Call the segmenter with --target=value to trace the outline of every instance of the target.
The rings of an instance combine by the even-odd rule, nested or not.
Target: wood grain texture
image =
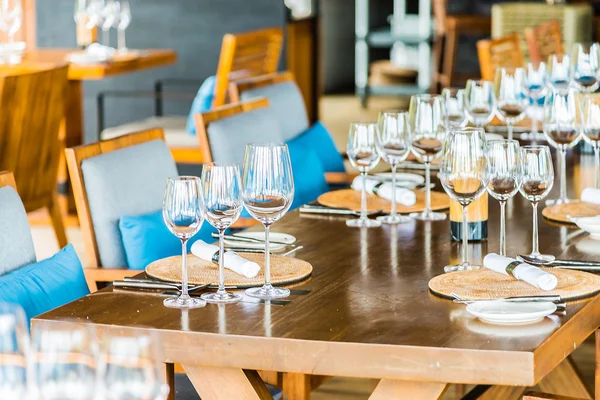
[[[0,188],[3,187],[10,186],[14,188],[16,191],[16,183],[14,179],[14,174],[13,176],[12,172],[6,171],[0,171]]]
[[[492,386],[481,395],[477,400],[521,400],[522,396],[526,389],[525,387],[515,386],[505,386],[500,385],[496,386]]]
[[[582,398],[577,398],[559,395],[540,393],[542,392],[528,392],[523,396],[523,400],[585,400]]]
[[[547,62],[549,56],[553,54],[564,54],[561,25],[559,20],[552,20],[533,27],[525,28],[524,33],[528,49],[530,60],[534,63]]]
[[[191,365],[184,364],[183,368],[199,394],[203,400],[233,399],[256,400],[263,400],[272,399],[271,395],[256,371],[245,371],[240,369],[226,368],[217,368],[205,366]]]
[[[522,52],[520,35],[515,33],[498,39],[481,40],[477,42],[477,50],[480,64],[481,78],[485,80],[493,80],[497,68],[515,68],[524,66],[524,57]]]
[[[565,395],[583,399],[592,399],[592,398],[582,381],[581,377],[572,362],[567,358],[560,364],[545,376],[543,380],[538,385],[539,389],[543,392],[550,394]]]
[[[415,399],[424,400],[436,400],[441,398],[448,388],[448,385],[443,383],[423,382],[418,382],[394,380],[387,380],[385,379],[380,381],[374,391],[369,398],[369,400],[388,400],[392,399],[397,400],[411,400]]]
[[[600,205],[578,201],[573,201],[569,203],[560,204],[544,207],[541,214],[546,218],[552,221],[569,224],[572,224],[568,217],[588,217],[600,215]]]

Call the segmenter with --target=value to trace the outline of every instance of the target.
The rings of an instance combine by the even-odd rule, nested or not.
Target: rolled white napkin
[[[583,189],[581,196],[581,201],[596,204],[600,204],[600,189],[592,188],[588,188]]]
[[[549,291],[555,289],[558,282],[556,276],[547,272],[543,271],[539,268],[525,263],[521,263],[513,270],[513,274],[516,279],[526,282],[542,290]],[[490,253],[485,256],[483,262],[484,267],[496,272],[506,275],[509,275],[506,270],[506,266],[518,260],[511,258],[502,256],[494,253]]]
[[[245,259],[234,252],[230,251],[225,251],[224,258],[224,267],[248,278],[253,278],[257,276],[260,270],[260,266],[256,263]],[[219,246],[208,244],[202,240],[198,240],[192,244],[191,250],[192,254],[206,261],[213,262],[213,257],[219,250]]]
[[[380,197],[392,201],[392,195],[393,187],[391,182],[382,183],[377,180],[366,178],[366,191],[371,194],[375,194]],[[406,206],[413,206],[416,202],[416,194],[411,190],[399,187],[396,187],[396,203]],[[353,181],[351,187],[357,191],[362,191],[363,185],[362,177],[358,176]]]

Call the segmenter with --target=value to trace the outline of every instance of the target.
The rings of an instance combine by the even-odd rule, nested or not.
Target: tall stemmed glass
[[[547,63],[548,77],[548,83],[553,90],[564,94],[569,88],[572,77],[571,60],[569,55],[559,55],[555,54],[550,56]]]
[[[513,136],[513,126],[525,116],[529,101],[526,95],[525,80],[525,70],[522,68],[498,68],[495,75],[494,86],[495,95],[497,100],[497,112],[501,120],[507,124],[508,132],[508,140],[512,140]]]
[[[398,215],[396,205],[396,174],[397,166],[409,156],[411,140],[408,112],[401,112],[388,111],[379,113],[377,136],[377,149],[382,159],[390,165],[392,170],[392,202],[391,211],[389,215],[376,218],[383,223],[388,224],[396,224],[410,221],[409,217]]]
[[[533,204],[533,219],[532,252],[528,257],[543,261],[551,261],[556,258],[551,255],[544,255],[539,252],[538,233],[538,214],[537,209],[539,201],[546,197],[552,188],[554,180],[554,175],[550,150],[548,146],[523,146],[520,151],[521,184],[519,188],[520,193]]]
[[[595,187],[600,190],[600,95],[596,94],[585,96],[582,106],[582,120],[584,139],[587,142],[593,147],[595,159]]]
[[[507,201],[517,193],[520,183],[520,174],[519,161],[520,149],[518,141],[514,140],[501,140],[487,142],[488,148],[488,172],[489,178],[487,190],[492,196],[499,201],[501,213],[500,228],[500,255],[506,256],[506,249],[505,206]]]
[[[577,43],[573,45],[572,58],[572,77],[574,86],[580,91],[586,93],[591,93],[596,91],[600,85],[600,45],[597,43],[585,44]]]
[[[108,47],[110,47],[110,29],[117,23],[120,16],[120,2],[113,0],[108,0],[103,8],[102,13],[103,21],[101,27],[103,34],[103,44]]]
[[[542,109],[539,105],[540,102],[544,97],[547,91],[547,78],[546,65],[543,61],[536,65],[528,62],[525,77],[525,87],[531,102],[529,109],[529,113],[532,123],[532,132],[521,135],[521,139],[526,140],[539,140],[544,139],[544,135],[538,132],[538,111]]]
[[[381,226],[381,221],[367,218],[367,203],[366,180],[367,173],[377,165],[380,159],[380,154],[377,148],[377,134],[378,128],[376,123],[353,122],[351,125],[349,135],[347,146],[347,151],[348,157],[352,165],[360,172],[362,180],[361,201],[361,214],[359,219],[351,219],[346,221],[346,225],[352,227],[377,227]]]
[[[18,31],[22,25],[23,13],[21,4],[21,0],[2,0],[0,3],[0,26],[3,31],[7,32],[9,39],[9,43],[14,43],[14,36]]]
[[[444,88],[441,93],[445,103],[446,114],[445,119],[445,123],[446,129],[451,129],[466,126],[468,122],[465,110],[465,89],[448,88]]]
[[[425,208],[423,212],[410,214],[411,217],[420,220],[427,221],[444,220],[447,214],[441,213],[436,213],[431,210],[431,174],[430,170],[432,161],[440,156],[442,150],[442,146],[446,132],[445,125],[446,111],[443,97],[431,95],[413,95],[410,100],[409,113],[412,136],[412,141],[411,150],[418,160],[425,164],[426,189]]]
[[[200,230],[204,219],[204,212],[201,182],[199,178],[191,176],[182,176],[175,178],[168,178],[163,205],[163,217],[166,225],[171,232],[182,241],[182,290],[180,296],[173,298],[168,298],[163,301],[166,307],[187,309],[192,308],[202,307],[206,305],[205,301],[199,298],[192,298],[188,293],[187,242],[192,237]]]
[[[493,84],[491,81],[479,80],[468,80],[466,85],[465,94],[465,109],[468,120],[477,127],[482,127],[490,122],[494,116],[496,101]]]
[[[575,146],[581,140],[581,131],[577,125],[579,121],[579,116],[578,93],[573,89],[569,89],[565,92],[561,92],[555,91],[550,95],[546,97],[544,109],[543,131],[551,145],[559,150],[560,158],[560,199],[547,201],[546,204],[559,204],[568,203],[566,180],[566,156],[567,150]]]
[[[294,184],[291,163],[287,145],[283,144],[247,144],[245,153],[242,182],[243,187],[242,191],[243,201],[246,210],[265,227],[265,262],[264,267],[265,283],[262,287],[247,289],[245,293],[250,296],[268,300],[278,298],[287,297],[290,293],[289,289],[273,287],[270,281],[270,267],[269,236],[270,226],[284,216],[292,204],[294,193]]]
[[[204,203],[206,212],[205,217],[208,222],[218,230],[219,234],[219,286],[216,293],[205,293],[201,297],[209,303],[232,303],[242,300],[241,295],[230,293],[225,290],[224,275],[224,265],[225,261],[224,250],[224,237],[226,229],[230,227],[239,217],[242,209],[242,202],[240,174],[238,165],[227,165],[205,164],[202,170],[202,179],[204,199]]]
[[[462,255],[462,262],[458,265],[450,265],[445,267],[445,272],[451,272],[459,270],[470,270],[478,267],[470,264],[468,258],[468,221],[467,208],[469,204],[479,198],[485,191],[488,183],[487,162],[487,148],[484,129],[480,128],[459,128],[449,131],[444,142],[439,177],[443,187],[449,196],[461,204],[463,210]]]
[[[119,21],[117,26],[118,38],[118,52],[124,53],[128,51],[126,44],[126,37],[125,32],[131,22],[132,18],[130,6],[128,1],[121,2]]]
[[[27,399],[27,360],[29,339],[25,315],[20,306],[14,304],[0,303],[0,399]]]

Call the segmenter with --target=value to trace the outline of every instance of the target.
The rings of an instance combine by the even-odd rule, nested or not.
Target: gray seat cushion
[[[30,228],[25,209],[21,200],[17,192],[11,187],[0,188],[0,276],[26,265],[36,262],[36,257]]]
[[[118,225],[119,218],[122,216],[146,214],[161,209],[167,178],[178,176],[175,163],[165,142],[158,140],[149,142],[104,154],[84,160],[81,166],[100,258],[101,265],[106,268],[126,268],[127,264],[126,257]]]
[[[309,125],[306,109],[302,95],[295,82],[290,81],[262,87],[255,88],[241,93],[240,97],[242,101],[264,97],[268,98],[271,107],[274,112],[273,114],[279,123],[284,142],[289,141],[308,129]]]
[[[245,146],[249,143],[264,143],[268,142],[281,143],[285,142],[278,123],[274,116],[274,110],[268,107],[240,114],[210,123],[207,130],[213,159],[215,162],[227,164],[237,164],[242,165],[245,152]]]

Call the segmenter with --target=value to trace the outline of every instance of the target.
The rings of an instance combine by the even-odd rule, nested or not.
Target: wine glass
[[[262,287],[247,289],[245,293],[249,296],[267,300],[289,296],[289,289],[273,287],[270,281],[270,272],[269,231],[272,224],[282,218],[291,206],[294,195],[294,185],[291,162],[287,145],[266,143],[268,144],[248,144],[245,151],[242,183],[243,187],[242,192],[244,206],[251,215],[265,226],[265,262],[264,267],[265,283]]]
[[[411,139],[408,112],[399,112],[389,111],[379,113],[377,135],[377,150],[383,160],[391,166],[392,172],[392,203],[390,215],[377,217],[377,219],[383,223],[390,224],[396,224],[410,221],[409,217],[398,215],[396,208],[396,172],[398,164],[404,161],[409,156]],[[363,191],[364,189],[364,180],[363,182]]]
[[[199,178],[191,176],[181,176],[176,178],[168,178],[165,193],[163,205],[163,218],[168,229],[177,237],[182,241],[182,288],[180,296],[173,298],[168,298],[164,300],[164,306],[172,308],[183,308],[187,309],[191,308],[204,307],[206,303],[203,299],[189,297],[188,286],[187,249],[186,245],[189,239],[195,235],[201,228],[204,218],[204,210],[201,183]]]
[[[29,340],[25,314],[20,306],[14,304],[0,303],[0,399],[27,399],[27,353]]]
[[[126,39],[125,32],[131,22],[132,17],[129,3],[130,2],[126,1],[121,2],[119,21],[117,26],[118,38],[118,52],[124,53],[128,51],[126,44]]]
[[[520,150],[518,141],[513,140],[488,141],[488,173],[489,177],[487,189],[491,196],[498,200],[500,204],[501,217],[500,230],[500,255],[506,256],[506,236],[505,221],[506,217],[505,207],[507,200],[513,197],[518,190],[520,183],[519,154]]]
[[[548,77],[548,83],[553,90],[563,93],[568,90],[572,76],[571,61],[569,55],[553,54],[555,55],[550,55],[547,63]]]
[[[229,293],[225,290],[224,275],[224,266],[225,262],[224,249],[224,237],[226,229],[230,227],[239,217],[242,210],[242,203],[240,173],[238,165],[227,165],[205,164],[202,170],[202,180],[205,210],[205,219],[219,231],[219,286],[216,293],[205,293],[201,297],[209,303],[232,303],[240,301],[243,298],[237,294]]]
[[[521,135],[521,139],[526,140],[540,140],[545,138],[544,135],[538,132],[538,110],[543,108],[538,106],[546,94],[547,90],[547,78],[546,65],[543,61],[536,65],[530,62],[527,65],[525,77],[525,87],[531,102],[531,106],[529,108],[529,113],[532,123],[532,132]]]
[[[23,14],[21,0],[2,0],[0,3],[0,26],[3,31],[7,32],[9,39],[9,43],[14,43],[14,36],[18,31],[22,24]]]
[[[380,154],[377,148],[377,133],[378,129],[376,123],[353,122],[351,125],[349,135],[347,146],[347,151],[348,157],[352,165],[360,172],[362,180],[361,201],[361,214],[359,219],[351,219],[346,221],[346,225],[350,227],[377,227],[381,226],[381,221],[377,220],[369,219],[367,215],[367,202],[366,179],[367,173],[377,165],[380,159]]]
[[[582,103],[582,120],[584,139],[587,142],[594,148],[595,167],[595,187],[600,190],[600,110],[600,96],[596,94],[586,96]]]
[[[95,27],[101,27],[103,22],[103,13],[105,5],[105,0],[88,0],[87,7],[87,13],[88,21],[86,27],[87,29],[91,29]]]
[[[105,46],[110,47],[110,30],[114,25],[118,25],[118,19],[120,16],[120,2],[113,0],[108,0],[105,4],[102,12],[102,16],[103,20],[101,26],[103,34],[103,41]]]
[[[441,93],[444,100],[446,109],[445,122],[444,122],[446,129],[462,127],[466,126],[468,122],[465,110],[465,89],[448,88],[444,88]]]
[[[411,217],[420,220],[427,221],[444,220],[447,214],[431,212],[431,175],[430,170],[432,161],[440,156],[442,150],[442,146],[446,131],[445,126],[446,111],[443,97],[434,95],[413,95],[410,100],[409,113],[412,136],[411,150],[418,160],[425,164],[426,187],[425,208],[423,212],[410,214]]]
[[[560,195],[559,199],[551,201],[547,201],[546,204],[559,204],[568,203],[566,180],[566,156],[567,150],[573,147],[580,141],[581,135],[581,131],[577,125],[579,121],[578,109],[578,93],[572,88],[562,92],[555,91],[545,98],[544,111],[543,129],[548,141],[551,145],[559,150],[560,158]]]
[[[514,124],[522,119],[525,115],[529,101],[526,95],[525,82],[525,70],[522,68],[497,68],[494,83],[494,90],[497,101],[497,112],[501,120],[507,124],[508,132],[508,140],[512,140],[513,136],[513,128]]]
[[[466,85],[464,102],[466,114],[469,121],[478,127],[482,127],[487,124],[493,119],[496,102],[493,85],[492,81],[478,80],[468,80]]]
[[[444,142],[439,177],[443,187],[450,197],[460,203],[463,211],[462,254],[462,262],[458,265],[445,266],[444,271],[449,272],[479,268],[470,264],[468,258],[468,222],[467,213],[468,205],[480,197],[485,191],[488,183],[487,166],[487,148],[484,128],[471,128],[467,127],[452,130],[448,133]]]
[[[586,44],[577,43],[573,45],[572,58],[572,77],[574,86],[580,91],[586,93],[591,93],[597,90],[600,85],[600,46],[598,43]]]
[[[539,252],[538,237],[538,215],[537,208],[539,201],[546,197],[552,188],[554,180],[554,175],[550,150],[548,146],[523,146],[520,151],[521,184],[519,188],[520,193],[533,204],[533,224],[532,247],[532,252],[528,257],[543,261],[551,261],[556,258],[551,255],[544,255]]]

